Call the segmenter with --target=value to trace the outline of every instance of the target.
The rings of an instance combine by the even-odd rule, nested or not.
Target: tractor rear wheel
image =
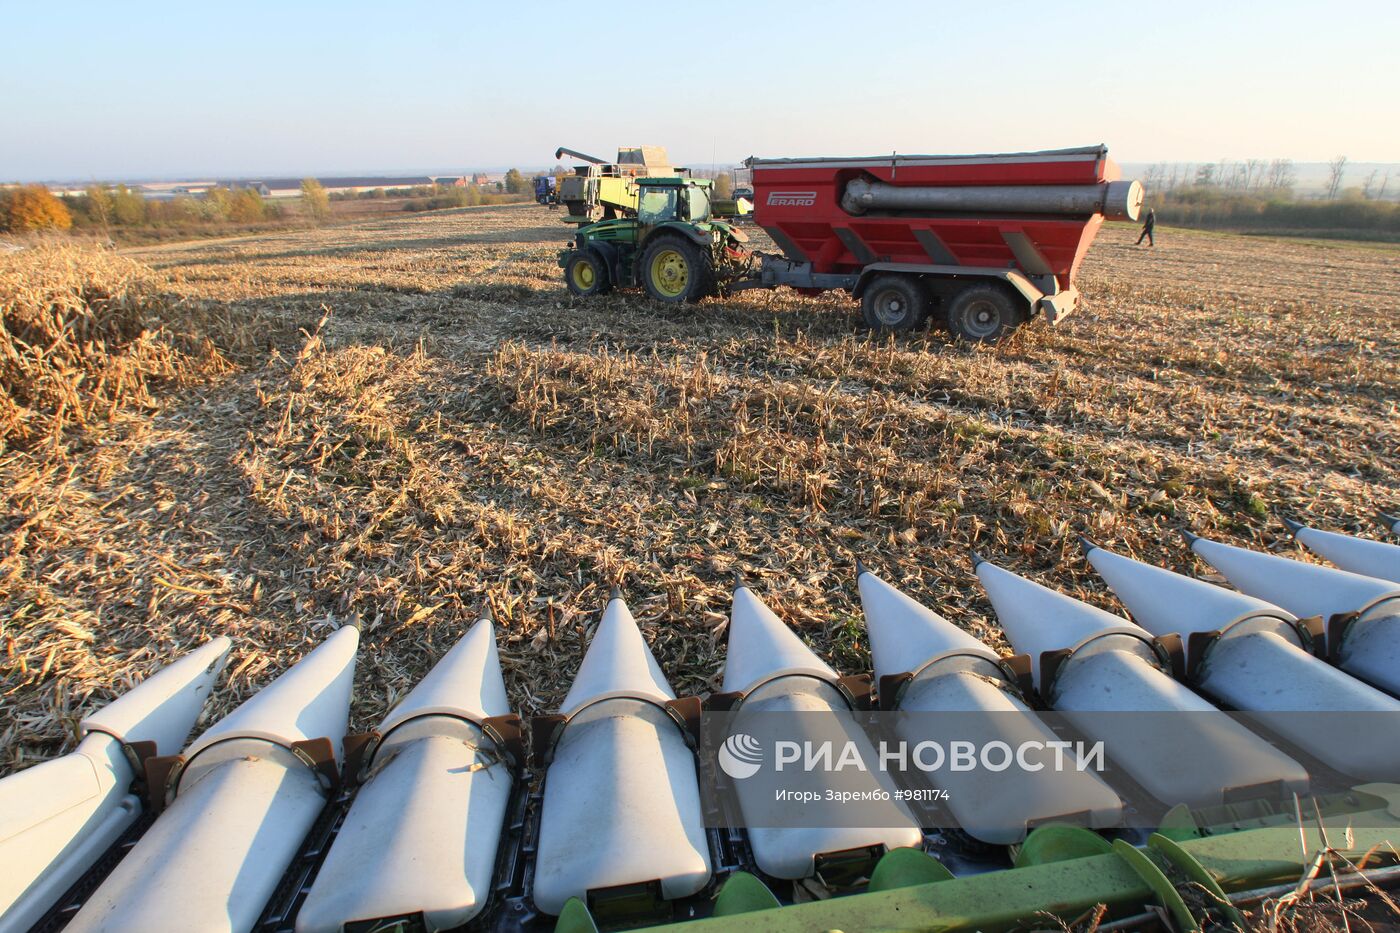
[[[695,302],[715,293],[715,274],[712,257],[693,242],[676,235],[658,237],[648,244],[643,251],[639,268],[639,275],[649,295],[656,300],[668,303]]]
[[[878,333],[905,333],[915,328],[925,320],[929,298],[921,281],[909,275],[899,274],[883,274],[872,280],[863,293],[862,315],[870,329]]]
[[[953,336],[972,342],[989,342],[1001,339],[1023,323],[1027,317],[1024,301],[1010,294],[1008,289],[996,284],[988,282],[968,286],[957,293],[947,304],[947,327]]]
[[[565,269],[566,285],[571,293],[579,297],[588,297],[610,291],[612,284],[607,267],[598,254],[592,250],[576,250],[568,259]]]

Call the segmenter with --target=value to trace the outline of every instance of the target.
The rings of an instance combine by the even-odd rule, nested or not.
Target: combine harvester
[[[602,220],[636,216],[639,192],[636,180],[646,177],[678,177],[687,170],[673,168],[663,146],[619,147],[616,161],[612,162],[565,147],[556,149],[555,158],[560,159],[567,155],[585,163],[563,177],[552,194],[554,202],[565,207],[564,223],[586,225]]]
[[[167,931],[583,931],[650,927],[690,931],[1013,930],[1049,911],[1068,922],[1102,905],[1116,929],[1190,929],[1241,924],[1239,907],[1310,885],[1344,890],[1400,882],[1400,702],[1314,653],[1317,626],[1263,600],[1090,547],[1088,557],[1133,614],[1134,624],[976,558],[975,569],[1018,656],[1005,658],[862,566],[856,578],[878,679],[837,675],[744,584],[735,588],[721,694],[677,698],[619,592],[613,592],[560,712],[532,721],[530,770],[518,718],[510,714],[490,619],[479,621],[369,734],[345,735],[359,631],[344,627],[181,751],[230,647],[216,638],[85,720],[74,752],[0,780],[0,931]],[[744,827],[721,818],[730,805],[748,819],[773,809],[731,771],[704,740],[704,724],[719,716],[732,740],[767,716],[813,717],[809,739],[833,718],[853,746],[870,750],[878,716],[894,716],[903,739],[936,740],[952,721],[980,742],[1056,741],[1061,719],[1111,748],[1107,770],[939,772],[918,776],[954,818],[925,823],[903,775],[812,772],[799,787],[863,795],[905,790],[859,826],[842,821],[840,806],[819,796]],[[1194,539],[1193,547],[1243,587],[1297,572],[1271,557]],[[1314,594],[1355,611],[1388,583],[1330,571],[1309,581]],[[1112,716],[1182,716],[1195,730],[1114,731]],[[1320,708],[1366,725],[1322,735],[1290,724]],[[1163,817],[1143,825],[1129,802],[1144,790],[1162,805]]]
[[[956,336],[975,341],[996,340],[1040,312],[1053,324],[1075,311],[1080,298],[1073,279],[1104,219],[1136,220],[1145,194],[1137,181],[1121,181],[1119,169],[1101,146],[1058,151],[972,156],[887,156],[863,158],[750,159],[756,203],[755,219],[782,251],[782,256],[749,252],[745,233],[713,217],[709,182],[674,177],[637,179],[642,195],[635,215],[581,227],[559,261],[571,292],[581,297],[603,293],[614,287],[642,287],[656,300],[679,303],[751,288],[792,287],[806,294],[842,289],[861,301],[865,323],[876,331],[905,332],[933,318]]]

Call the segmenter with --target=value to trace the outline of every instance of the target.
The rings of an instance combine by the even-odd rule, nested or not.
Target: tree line
[[[332,201],[360,198],[403,198],[403,210],[417,211],[512,202],[532,193],[532,181],[513,168],[493,191],[479,186],[452,187],[426,186],[398,189],[376,189],[358,192],[329,192],[314,177],[302,180],[300,198],[281,202],[263,197],[254,188],[215,186],[198,193],[182,193],[168,199],[146,198],[143,193],[124,184],[112,186],[93,184],[80,193],[54,194],[42,185],[0,187],[0,234],[48,230],[98,233],[110,239],[143,230],[192,230],[224,226],[242,226],[284,222],[297,219],[324,222],[332,216]]]

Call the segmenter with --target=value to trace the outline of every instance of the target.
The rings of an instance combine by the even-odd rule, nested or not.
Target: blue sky
[[[604,3],[127,2],[0,1],[0,180],[418,171],[549,165],[558,144],[606,155],[620,144],[665,144],[679,164],[729,163],[751,154],[770,156],[1017,150],[1105,143],[1120,162],[1277,156],[1312,162],[1345,153],[1354,161],[1400,161],[1400,70],[1393,42],[1400,31],[1400,3],[1180,2],[1117,4],[1053,2],[719,2],[691,5]]]

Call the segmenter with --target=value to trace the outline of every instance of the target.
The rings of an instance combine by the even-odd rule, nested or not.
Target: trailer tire
[[[946,317],[947,329],[955,337],[972,342],[991,342],[1003,338],[1027,320],[1027,310],[1019,296],[1013,297],[1007,289],[990,281],[965,287],[953,296],[947,303]]]
[[[712,257],[690,240],[674,235],[662,235],[654,238],[642,251],[638,274],[647,292],[653,299],[667,303],[696,302],[716,292],[716,283]]]
[[[569,291],[577,297],[589,297],[610,291],[613,284],[606,264],[598,253],[590,249],[582,249],[574,252],[567,261],[565,268],[565,281]]]
[[[926,320],[929,303],[929,297],[922,283],[912,276],[903,274],[884,274],[874,278],[864,289],[862,297],[862,315],[867,326],[876,333],[903,333],[913,330]]]

